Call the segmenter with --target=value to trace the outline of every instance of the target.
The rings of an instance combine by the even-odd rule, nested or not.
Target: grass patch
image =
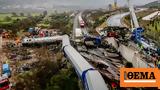
[[[1,25],[6,24],[11,24],[13,22],[9,21],[0,21],[0,23]]]
[[[27,14],[24,14],[24,16],[20,16],[18,13],[18,16],[13,16],[12,13],[0,13],[0,24],[9,24],[13,23],[13,21],[18,19],[21,20],[27,18]],[[37,13],[32,13],[31,16],[39,16],[41,14]]]
[[[24,16],[19,16],[13,17],[11,13],[0,13],[0,24],[9,24],[13,23],[14,20],[20,19],[21,20],[27,18]]]
[[[11,17],[12,15],[13,14],[5,13],[0,13],[0,21],[3,21],[6,16]]]
[[[142,20],[143,17],[148,15],[156,11],[154,10],[146,10],[148,11],[144,11],[137,13],[136,14],[137,18],[140,25],[140,26],[145,27],[148,23],[149,25],[149,21],[146,21]],[[123,18],[123,22],[128,26],[131,27],[130,20],[130,15],[127,16]]]
[[[31,16],[39,16],[41,14],[39,13],[32,13]]]
[[[47,24],[41,23],[36,25],[39,27],[43,28],[47,28],[51,25],[49,24]]]
[[[146,38],[147,37],[155,41],[157,46],[159,46],[160,48],[160,17],[158,17],[151,21],[148,21],[142,20],[143,17],[148,15],[156,11],[153,10],[150,10],[146,11],[140,12],[136,14],[138,21],[141,27],[143,27],[145,30],[144,34]],[[128,26],[131,27],[130,21],[130,17],[128,16],[127,16],[123,18],[123,22]]]
[[[155,26],[151,25],[150,23],[149,28],[150,29],[154,31],[160,31],[160,21],[156,21],[158,22],[155,22]],[[156,28],[157,26],[157,30]]]

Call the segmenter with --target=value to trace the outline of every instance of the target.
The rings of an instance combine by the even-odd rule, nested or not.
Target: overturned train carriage
[[[58,41],[62,41],[62,48],[65,55],[69,60],[69,61],[74,68],[77,74],[82,81],[82,82],[84,86],[85,90],[108,90],[108,88],[105,83],[100,73],[93,67],[78,53],[70,44],[69,37],[66,35],[62,36],[57,36],[51,37],[35,38],[24,38],[22,42],[23,45],[28,44],[42,43],[46,43]]]
[[[46,45],[51,44],[59,44],[60,43],[60,39],[59,38],[61,37],[58,36],[54,36],[56,37],[48,37],[34,38],[24,38],[22,41],[22,45],[25,46],[34,46],[45,45],[48,44]],[[59,39],[59,40],[58,41],[58,39]]]

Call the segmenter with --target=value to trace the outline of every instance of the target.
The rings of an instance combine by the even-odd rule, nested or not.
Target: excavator
[[[0,76],[0,90],[8,90],[9,89],[11,84],[10,83],[9,78],[11,75],[10,67],[8,63],[4,63],[2,66],[2,76]]]

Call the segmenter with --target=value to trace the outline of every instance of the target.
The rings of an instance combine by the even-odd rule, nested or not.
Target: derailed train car
[[[100,73],[93,67],[78,53],[70,44],[69,37],[66,35],[62,36],[57,36],[51,37],[35,38],[25,38],[22,40],[22,44],[24,45],[28,44],[43,43],[47,43],[57,41],[62,41],[62,47],[64,54],[68,59],[70,63],[71,63],[80,79],[81,79],[84,86],[85,90],[108,90],[108,89]]]
[[[22,39],[21,44],[22,42],[22,46],[37,46],[47,44],[53,44],[58,43],[56,44],[60,43],[60,38],[59,40],[60,36],[56,36],[54,37],[47,37],[33,38],[29,38],[27,37]],[[58,39],[58,40],[57,41],[57,39]]]

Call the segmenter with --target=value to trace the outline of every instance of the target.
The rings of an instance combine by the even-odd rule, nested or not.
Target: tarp
[[[2,66],[3,70],[5,69],[9,69],[9,65],[7,64],[3,64],[3,68]]]

